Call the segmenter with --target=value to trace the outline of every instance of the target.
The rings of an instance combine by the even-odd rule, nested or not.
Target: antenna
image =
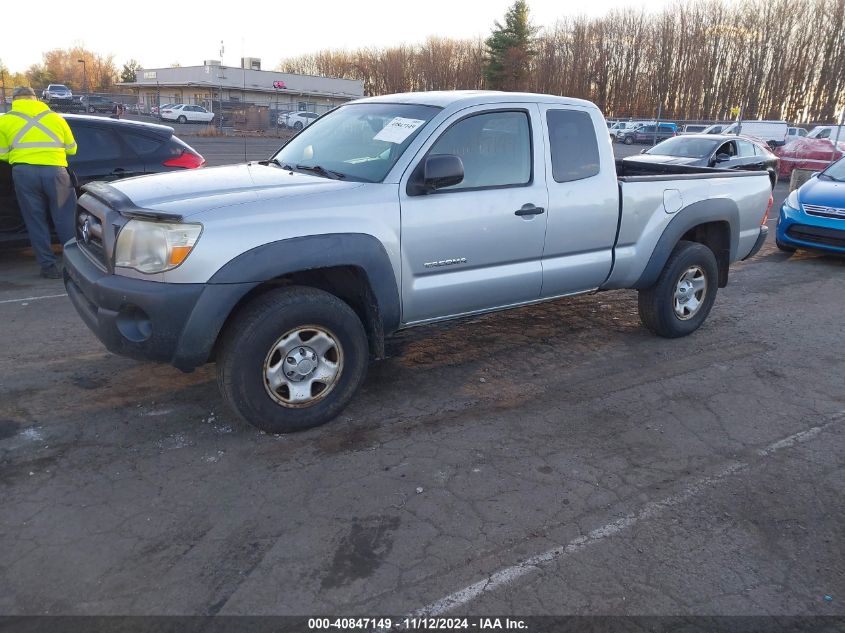
[[[219,55],[221,59],[221,63],[222,63],[223,57],[225,50],[224,43],[221,39],[220,44]]]
[[[245,105],[245,95],[246,73],[246,69],[242,67],[241,70],[243,81],[243,86],[241,98],[241,103]],[[248,162],[247,155],[247,137],[245,133],[243,137],[244,141],[244,162]]]

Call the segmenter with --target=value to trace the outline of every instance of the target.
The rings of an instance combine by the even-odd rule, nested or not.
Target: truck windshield
[[[317,120],[280,149],[273,157],[272,162],[290,168],[326,176],[366,182],[381,182],[414,138],[439,111],[439,107],[408,104],[362,103],[342,106]]]
[[[647,150],[646,154],[657,155],[661,155],[690,158],[701,158],[709,155],[716,147],[720,141],[716,140],[700,138],[692,138],[680,136],[668,139]]]

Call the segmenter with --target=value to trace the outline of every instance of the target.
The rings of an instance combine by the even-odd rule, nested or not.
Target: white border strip
[[[576,538],[566,544],[523,560],[514,565],[498,570],[484,579],[437,600],[411,613],[408,617],[428,617],[439,616],[469,603],[481,595],[508,585],[550,563],[570,555],[617,534],[641,521],[649,519],[698,495],[729,477],[750,467],[748,462],[735,462],[724,467],[713,475],[701,478],[684,487],[680,492],[658,501],[649,502],[639,510]],[[812,439],[828,426],[845,419],[845,411],[839,411],[825,424],[809,428],[784,438],[756,451],[758,457],[765,458],[781,450]]]
[[[42,296],[30,297],[18,299],[0,300],[0,304],[4,304],[26,302],[35,301],[45,299],[64,297],[68,296],[66,292],[61,294],[49,295]]]

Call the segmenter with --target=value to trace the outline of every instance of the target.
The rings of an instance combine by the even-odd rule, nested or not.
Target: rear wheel
[[[336,417],[350,401],[364,379],[368,360],[367,336],[360,319],[347,304],[335,296],[318,289],[302,287],[289,287],[264,294],[245,307],[228,326],[221,343],[217,367],[218,383],[227,403],[241,418],[260,429],[272,433],[284,433],[307,429],[327,422]]]
[[[650,288],[639,291],[638,304],[641,322],[653,333],[666,338],[674,338],[688,335],[700,327],[708,315],[714,302],[718,286],[718,266],[713,252],[702,244],[682,240],[674,249],[656,283]]]

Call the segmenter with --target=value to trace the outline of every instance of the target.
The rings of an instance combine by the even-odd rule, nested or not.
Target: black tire
[[[640,290],[638,300],[639,315],[643,325],[656,335],[667,338],[675,338],[688,335],[697,330],[707,317],[714,303],[718,287],[718,267],[715,256],[711,250],[703,244],[681,240],[672,252],[655,284],[648,289]],[[682,318],[675,312],[675,293],[683,275],[693,267],[697,267],[703,275],[705,286],[698,309],[688,317]]]
[[[788,253],[795,253],[797,250],[797,248],[786,244],[782,242],[776,238],[775,240],[776,246],[779,250]]]
[[[624,139],[624,144],[628,145],[632,145],[633,143],[633,138],[630,136],[626,136]]]
[[[363,325],[349,305],[333,295],[315,288],[291,286],[266,293],[245,306],[228,325],[222,337],[217,360],[218,384],[226,402],[243,420],[268,433],[285,433],[305,430],[325,423],[337,416],[350,401],[362,383],[366,373],[368,361],[368,341]],[[312,404],[283,405],[270,395],[270,387],[265,385],[265,367],[272,357],[271,351],[288,332],[309,326],[318,327],[331,333],[338,344],[339,373],[325,395],[316,394]]]
[[[180,115],[177,120],[178,123],[183,124],[187,123],[187,120],[185,116],[184,115]]]
[[[302,130],[303,128],[303,123],[300,121],[298,121],[294,123],[293,128],[298,131]]]

